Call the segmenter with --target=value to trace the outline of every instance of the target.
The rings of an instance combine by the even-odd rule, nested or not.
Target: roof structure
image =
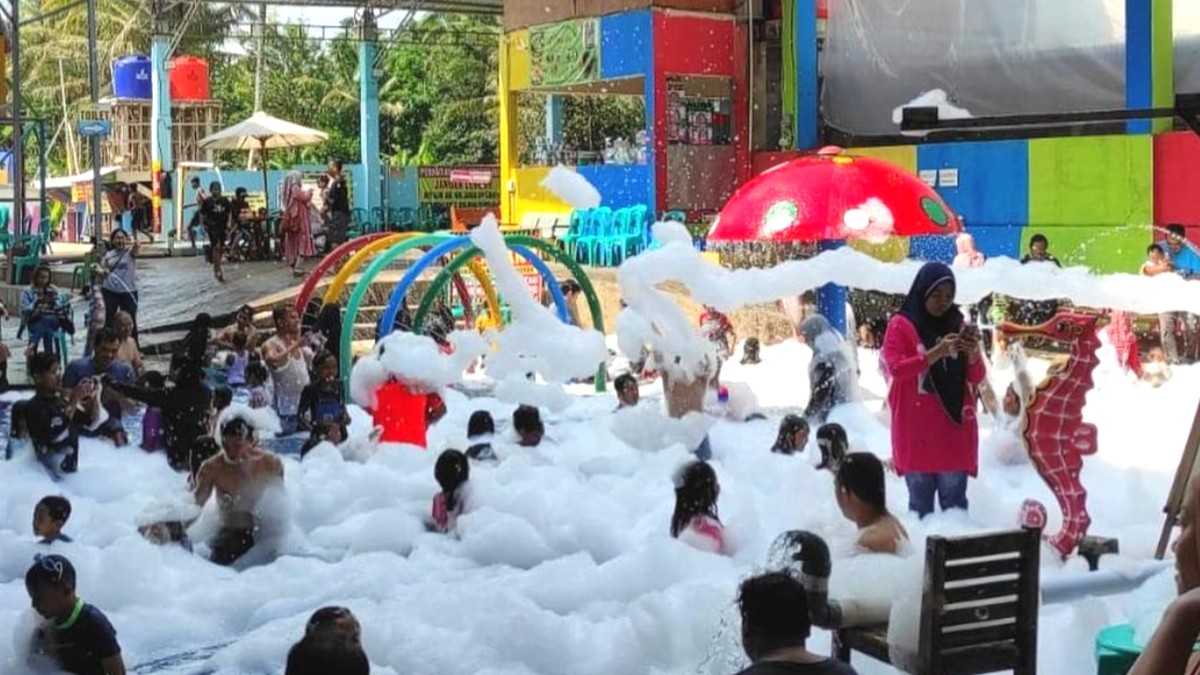
[[[503,0],[266,0],[265,4],[284,6],[318,6],[358,8],[363,7],[387,10],[410,10],[424,12],[436,12],[470,14],[501,15],[503,11]],[[241,3],[258,5],[263,3],[256,0],[233,0]],[[223,4],[229,4],[228,0],[202,0],[206,2],[219,2]]]

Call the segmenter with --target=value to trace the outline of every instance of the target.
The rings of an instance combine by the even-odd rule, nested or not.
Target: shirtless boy
[[[258,523],[256,511],[262,495],[268,487],[282,484],[283,468],[278,457],[256,446],[253,425],[238,415],[225,420],[220,428],[222,452],[205,461],[198,472],[194,494],[197,503],[203,507],[215,491],[218,499],[221,528],[211,543],[211,561],[221,565],[230,565],[253,547]]]

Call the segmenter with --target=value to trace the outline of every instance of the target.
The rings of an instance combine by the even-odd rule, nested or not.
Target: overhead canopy
[[[503,0],[378,0],[369,3],[371,8],[378,9],[407,10],[412,9],[428,12],[499,15],[503,13]],[[235,3],[256,5],[260,4],[298,6],[347,7],[359,8],[369,4],[361,0],[267,0],[266,4],[255,0],[234,0]],[[211,3],[232,4],[227,0],[202,0]]]
[[[45,185],[45,189],[68,189],[77,184],[93,181],[93,171],[89,170],[75,175],[47,178]],[[119,167],[115,166],[101,167],[100,174],[102,178],[115,174],[119,171]],[[38,190],[42,187],[39,182],[30,182],[27,189],[34,190]]]
[[[324,142],[328,137],[326,133],[273,117],[262,111],[257,111],[249,118],[232,126],[207,136],[200,141],[200,149],[229,150],[255,150],[299,147]]]

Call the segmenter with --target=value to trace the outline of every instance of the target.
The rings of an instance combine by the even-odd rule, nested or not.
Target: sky
[[[316,26],[338,26],[346,19],[352,19],[354,15],[354,10],[349,8],[333,7],[310,7],[276,6],[267,10],[274,13],[279,22],[291,22],[296,21]],[[394,29],[406,15],[407,11],[393,11],[383,16],[379,21],[380,29]]]

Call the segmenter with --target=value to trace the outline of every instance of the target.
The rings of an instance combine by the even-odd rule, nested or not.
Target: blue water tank
[[[112,66],[113,86],[113,95],[119,99],[152,99],[151,70],[151,62],[149,58],[141,55],[132,55],[120,58],[114,61]]]

